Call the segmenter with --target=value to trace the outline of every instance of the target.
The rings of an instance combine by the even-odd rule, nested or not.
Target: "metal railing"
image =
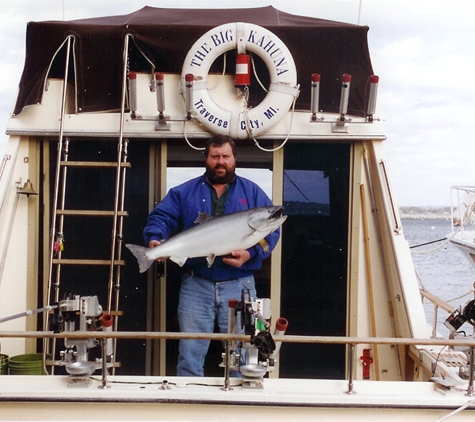
[[[273,337],[275,342],[290,343],[321,344],[337,344],[349,346],[348,361],[348,372],[347,376],[348,384],[346,393],[354,395],[353,382],[354,356],[354,349],[356,345],[363,344],[400,346],[417,346],[421,347],[428,346],[462,346],[470,348],[470,360],[469,369],[470,373],[466,395],[474,396],[474,375],[475,366],[474,362],[475,344],[475,338],[454,339],[436,338],[397,338],[375,337],[351,337],[317,336],[277,335]],[[199,333],[163,332],[110,332],[92,331],[88,332],[78,331],[55,333],[51,331],[0,331],[0,338],[27,338],[60,339],[79,339],[96,338],[101,344],[104,353],[106,339],[126,339],[157,340],[161,339],[170,340],[184,339],[217,340],[226,342],[239,341],[249,341],[249,336],[242,334]],[[105,367],[105,357],[103,352],[103,362],[102,387],[107,387],[107,371]]]

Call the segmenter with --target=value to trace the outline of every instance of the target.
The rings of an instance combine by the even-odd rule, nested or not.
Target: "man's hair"
[[[209,150],[211,146],[216,147],[220,147],[228,143],[230,144],[234,157],[236,157],[236,145],[234,140],[230,137],[226,135],[217,134],[217,135],[212,136],[207,142],[205,149],[205,157],[207,157],[209,153]]]

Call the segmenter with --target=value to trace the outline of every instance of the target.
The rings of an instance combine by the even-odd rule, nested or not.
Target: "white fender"
[[[268,130],[280,121],[288,111],[298,95],[297,76],[295,64],[292,55],[286,46],[276,35],[264,28],[250,23],[228,23],[211,29],[197,40],[187,54],[183,65],[181,79],[182,91],[185,85],[185,74],[194,74],[193,91],[193,114],[200,123],[208,130],[213,133],[228,135],[235,139],[243,139],[256,136]],[[233,111],[223,108],[214,102],[209,94],[207,79],[211,65],[220,55],[232,49],[237,49],[241,53],[248,50],[258,55],[265,63],[268,69],[270,78],[270,84],[267,95],[261,103],[254,108],[241,111]]]

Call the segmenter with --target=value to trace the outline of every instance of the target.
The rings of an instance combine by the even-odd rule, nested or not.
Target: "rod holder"
[[[287,319],[281,317],[277,319],[275,328],[274,333],[274,335],[284,335],[288,326],[288,322]],[[273,359],[277,359],[279,355],[282,342],[278,341],[280,342],[275,342],[276,347],[270,357]]]
[[[113,318],[111,314],[103,314],[102,319],[101,317],[102,325],[102,331],[107,332],[112,332],[113,320]],[[113,353],[113,342],[111,338],[108,338],[106,342],[106,355],[110,357]]]
[[[129,95],[130,109],[132,117],[133,118],[137,117],[136,116],[137,106],[137,76],[136,72],[131,71],[128,75],[129,81]]]
[[[186,116],[187,120],[191,120],[192,118],[193,96],[193,87],[194,75],[192,74],[186,74],[185,77],[185,98],[186,112]]]
[[[376,106],[377,92],[379,80],[379,77],[373,74],[370,78],[370,90],[368,103],[367,112],[368,121],[372,122],[373,120],[373,116],[375,112]]]
[[[164,74],[158,71],[155,75],[155,89],[157,105],[158,117],[158,126],[156,126],[156,130],[160,131],[165,130],[170,130],[170,124],[168,123],[169,117],[164,115],[165,105],[164,80]]]
[[[341,93],[340,100],[339,112],[340,116],[337,120],[332,127],[332,131],[335,133],[347,133],[348,131],[346,124],[347,121],[350,121],[350,119],[346,119],[345,115],[347,114],[350,88],[351,82],[351,75],[347,74],[343,74],[342,77]]]
[[[155,73],[156,82],[156,90],[157,110],[158,111],[160,116],[164,116],[163,115],[165,108],[164,84],[164,74],[160,72],[156,72],[158,73]]]
[[[349,94],[351,82],[351,75],[349,74],[343,74],[342,77],[342,81],[339,112],[340,114],[340,120],[344,121],[345,117],[347,113],[348,106]]]
[[[319,110],[319,92],[321,75],[317,73],[313,73],[311,76],[311,121],[317,121],[317,114]]]

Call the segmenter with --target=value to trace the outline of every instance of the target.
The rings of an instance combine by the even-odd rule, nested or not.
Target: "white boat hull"
[[[464,230],[448,236],[451,242],[459,247],[459,248],[464,254],[468,259],[471,264],[475,266],[475,230]]]

